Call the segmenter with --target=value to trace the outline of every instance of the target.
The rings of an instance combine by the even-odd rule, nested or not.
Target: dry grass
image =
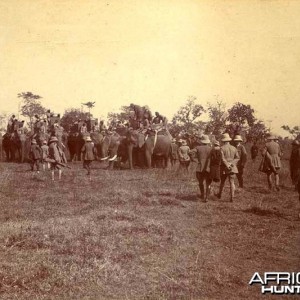
[[[198,186],[194,176],[195,165],[191,166],[190,174],[179,174],[176,169],[106,171],[100,163],[95,162],[92,180],[88,179],[80,164],[72,164],[72,170],[66,170],[62,181],[51,182],[49,172],[35,175],[28,171],[28,165],[1,163],[0,168],[0,253],[1,257],[0,280],[0,299],[7,299],[258,299],[261,295],[258,287],[249,287],[248,282],[255,271],[299,271],[299,235],[300,223],[297,218],[298,200],[287,176],[288,171],[284,168],[282,179],[283,187],[280,193],[270,192],[266,189],[266,178],[257,172],[258,163],[249,162],[245,176],[246,189],[239,191],[235,203],[229,203],[228,186],[221,201],[214,197],[207,203],[200,203],[197,197]]]

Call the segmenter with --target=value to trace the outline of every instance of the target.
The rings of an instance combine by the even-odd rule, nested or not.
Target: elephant
[[[81,150],[85,142],[85,137],[86,139],[87,134],[83,134],[76,132],[70,132],[67,138],[67,145],[69,150],[70,156],[70,160],[73,161],[75,160],[80,161],[81,159]]]
[[[168,163],[168,159],[170,154],[171,143],[171,139],[170,136],[166,135],[158,134],[154,134],[152,135],[148,135],[148,137],[146,137],[144,148],[145,154],[146,164],[148,168],[152,166],[152,158],[153,156],[157,157],[161,157],[163,161],[163,167],[166,168]]]
[[[169,135],[164,133],[163,131],[158,133],[152,131],[148,131],[145,135],[143,132],[135,130],[128,130],[124,143],[126,143],[127,152],[129,164],[129,168],[133,170],[133,164],[134,154],[136,154],[136,158],[140,161],[145,162],[146,167],[150,168],[152,165],[152,156],[158,157],[162,157],[164,162],[163,167],[166,167],[168,159],[170,152],[171,143],[171,139]]]
[[[92,132],[90,135],[93,142],[94,142],[97,152],[97,156],[100,156],[100,160],[102,161],[107,160],[109,161],[109,169],[113,169],[115,160],[116,160],[118,154],[118,150],[122,137],[117,133],[115,133],[104,135],[100,133],[96,132]]]
[[[28,155],[29,147],[30,143],[29,140],[30,140],[28,136],[24,133],[15,131],[14,133],[8,133],[4,134],[2,142],[3,148],[6,154],[6,160],[9,161],[15,161],[16,159],[16,152],[18,158],[20,162],[24,162]]]

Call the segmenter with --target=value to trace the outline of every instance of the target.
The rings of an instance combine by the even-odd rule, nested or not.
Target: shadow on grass
[[[260,186],[254,186],[247,188],[248,191],[261,194],[270,194],[271,192],[268,188]]]
[[[188,201],[195,202],[199,201],[198,195],[196,194],[188,194],[186,195],[178,194],[174,197],[177,199],[183,201]]]
[[[289,219],[280,212],[275,210],[263,209],[259,207],[255,206],[252,207],[244,210],[242,210],[242,212],[256,215],[260,216],[273,217],[282,218],[287,220]]]

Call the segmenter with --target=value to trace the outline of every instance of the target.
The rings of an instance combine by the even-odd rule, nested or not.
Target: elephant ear
[[[137,137],[137,144],[140,149],[144,144],[145,142],[145,138],[144,134],[140,133],[139,133]]]

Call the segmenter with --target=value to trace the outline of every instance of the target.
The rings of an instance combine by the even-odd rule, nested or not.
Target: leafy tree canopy
[[[79,109],[70,108],[70,109],[65,110],[65,111],[60,121],[61,126],[67,131],[69,131],[71,127],[74,123],[76,121],[78,121],[78,119],[85,120],[89,118],[90,116],[90,114],[86,112],[83,112]]]
[[[205,111],[202,105],[196,103],[197,98],[193,96],[189,96],[189,97],[185,105],[181,106],[179,110],[177,112],[172,119],[172,126],[178,126],[182,128],[184,130],[188,132],[194,129],[198,129],[197,124],[199,126],[200,117]]]

